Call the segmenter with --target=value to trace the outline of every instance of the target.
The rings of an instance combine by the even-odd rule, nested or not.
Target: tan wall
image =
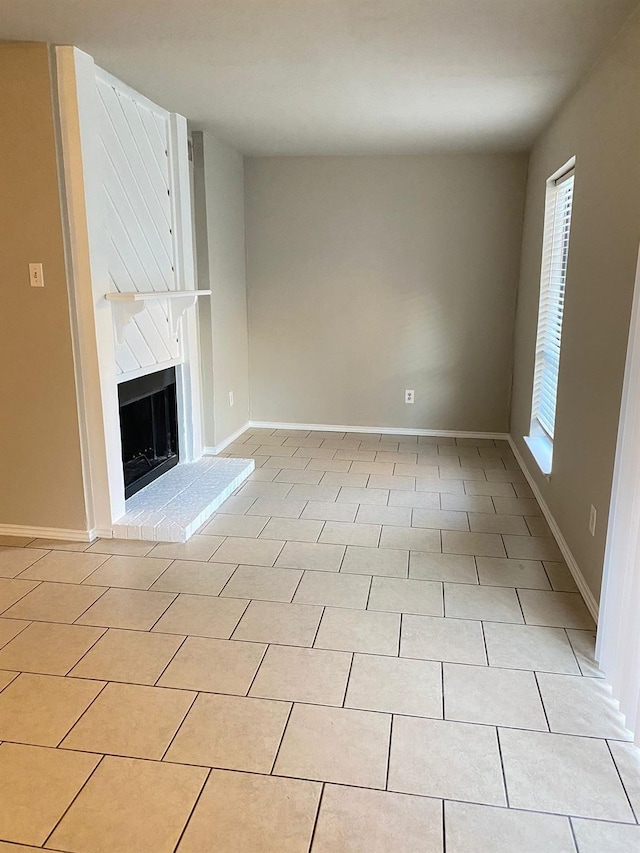
[[[247,423],[249,415],[247,308],[245,261],[244,200],[243,157],[207,134],[196,131],[193,135],[194,149],[194,189],[198,287],[214,291],[210,299],[202,298],[199,307],[203,377],[203,405],[205,417],[205,443],[209,446],[218,445]],[[229,390],[234,392],[234,406],[229,407]]]
[[[0,457],[0,524],[80,529],[87,528],[82,479],[79,434],[53,120],[48,50],[45,44],[0,44],[0,313],[0,353],[1,375],[0,434],[3,448]],[[44,268],[45,289],[34,289],[29,286],[28,263],[41,262]]]
[[[252,420],[455,430],[500,431],[507,430],[512,356],[512,333],[518,272],[526,166],[526,156],[449,154],[424,156],[266,158],[247,159],[245,166],[251,398]],[[404,389],[415,390],[415,405],[404,405]]]
[[[640,20],[637,15],[606,57],[580,87],[536,145],[530,163],[516,332],[512,433],[595,597],[599,596],[627,339],[640,232]],[[545,188],[546,179],[573,155],[577,157],[574,200],[559,381],[553,472],[549,482],[541,475],[522,440],[529,427],[538,303]],[[588,532],[589,508],[593,502],[599,514],[595,539]]]

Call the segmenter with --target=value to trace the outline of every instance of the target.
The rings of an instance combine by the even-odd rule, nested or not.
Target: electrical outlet
[[[589,527],[589,531],[592,536],[595,536],[597,517],[597,512],[595,507],[592,504],[590,508]]]
[[[413,404],[414,402],[414,390],[408,390],[410,389],[406,390],[405,391],[405,404]]]
[[[30,283],[32,287],[44,287],[43,272],[43,265],[40,263],[30,263],[29,266]]]
[[[233,407],[234,403],[234,395],[233,391],[229,391],[229,407]]]

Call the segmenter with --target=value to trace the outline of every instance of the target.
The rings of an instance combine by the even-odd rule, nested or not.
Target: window
[[[574,184],[574,159],[548,180],[546,197],[537,338],[536,345],[531,424],[529,446],[544,472],[550,473],[553,441],[555,426],[558,377],[571,221]]]

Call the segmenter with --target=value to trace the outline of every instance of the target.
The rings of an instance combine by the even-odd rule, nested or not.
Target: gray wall
[[[213,290],[212,298],[199,300],[199,307],[204,395],[205,443],[211,447],[219,444],[248,422],[249,402],[246,281],[245,268],[244,195],[243,158],[239,153],[206,134],[196,131],[193,135],[194,149],[194,199],[198,287]],[[234,393],[234,406],[229,405],[229,391]]]
[[[636,15],[616,43],[568,102],[535,147],[530,163],[516,331],[512,424],[513,435],[594,595],[599,596],[629,322],[640,231],[640,20]],[[549,482],[542,476],[522,440],[529,427],[538,305],[545,185],[546,179],[573,155],[577,156],[574,200],[559,381],[553,471]],[[599,512],[595,539],[588,532],[589,508],[593,502]]]
[[[245,165],[251,402],[252,420],[454,430],[505,431],[508,427],[513,328],[527,162],[523,155],[438,154],[425,156],[252,158]],[[404,403],[404,389],[415,389],[416,401],[413,407]]]
[[[87,530],[83,485],[75,383],[51,93],[48,50],[45,43],[0,45],[0,216],[0,362],[3,372],[0,381],[0,434],[3,440],[0,461],[0,524]],[[45,288],[30,288],[28,269],[29,262],[43,263]]]

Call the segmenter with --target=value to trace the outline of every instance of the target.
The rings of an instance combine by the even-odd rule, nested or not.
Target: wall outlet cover
[[[29,263],[29,274],[31,287],[44,287],[43,270],[43,265],[40,263]]]

